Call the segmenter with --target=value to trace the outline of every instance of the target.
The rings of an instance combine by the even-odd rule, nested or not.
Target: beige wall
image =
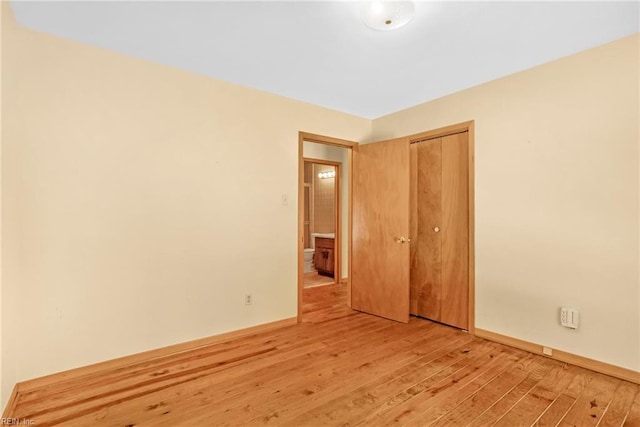
[[[370,137],[371,121],[146,62],[17,27],[3,24],[4,51],[2,104],[11,108],[3,113],[2,145],[3,247],[2,353],[3,393],[5,400],[14,382],[90,363],[293,316],[297,314],[297,182],[298,130],[359,141]],[[244,306],[244,293],[253,293],[254,305]],[[281,204],[281,194],[289,194],[288,207]]]
[[[476,323],[477,327],[574,353],[631,369],[640,370],[639,213],[639,39],[636,35],[479,86],[375,120],[373,124],[373,139],[378,140],[420,132],[468,120],[476,120],[475,158],[476,210]],[[581,326],[575,331],[563,328],[558,323],[558,310],[562,304],[581,309]]]

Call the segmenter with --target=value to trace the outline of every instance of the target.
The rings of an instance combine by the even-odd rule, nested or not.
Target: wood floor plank
[[[508,427],[516,425],[531,425],[536,422],[541,415],[550,407],[564,387],[561,387],[557,380],[557,374],[563,374],[563,364],[554,361],[555,369],[551,370],[548,378],[541,378],[536,375],[533,375],[534,380],[539,380],[535,386],[503,416],[493,425],[504,427]],[[545,371],[544,376],[547,376]]]
[[[557,426],[561,420],[573,406],[576,401],[576,399],[565,394],[560,394],[555,400],[540,417],[533,425],[537,427]]]
[[[534,425],[539,426],[557,426],[560,422],[573,407],[578,399],[593,379],[590,371],[580,368],[574,366],[570,366],[569,370],[575,370],[575,374],[569,384],[556,399],[539,418]]]
[[[153,394],[161,391],[185,386],[189,383],[210,376],[216,369],[219,363],[239,363],[246,362],[259,352],[242,354],[226,360],[202,367],[191,368],[184,372],[179,372],[150,380],[145,379],[125,387],[116,389],[112,392],[106,392],[81,400],[73,401],[73,396],[69,396],[66,402],[58,403],[56,407],[36,411],[25,414],[25,418],[38,419],[38,425],[54,425],[86,415],[102,409],[112,407],[144,396]]]
[[[50,408],[56,404],[56,396],[61,394],[66,395],[73,395],[76,403],[82,395],[80,392],[83,391],[94,399],[99,394],[97,387],[100,384],[93,379],[85,379],[79,387],[71,388],[64,386],[59,390],[53,390],[49,389],[48,395],[43,399],[25,399],[21,401],[25,406],[29,405],[32,411],[37,410],[38,406],[33,404],[43,401],[47,403]],[[113,389],[117,389],[123,386],[119,382],[121,378],[127,379],[134,375],[138,381],[142,375],[149,371],[145,365],[141,366],[134,366],[117,373],[117,375],[111,375],[108,380],[107,386]],[[180,355],[172,360],[158,362],[151,365],[152,371],[152,376],[161,379],[159,375],[153,375],[159,372],[165,373],[163,367],[174,365],[179,365],[184,359],[183,355]],[[290,344],[285,341],[278,341],[272,337],[267,340],[268,345],[278,345],[282,348],[287,348]],[[206,355],[200,351],[196,356],[192,356],[192,352],[185,354],[189,358],[195,358],[202,361]],[[261,342],[253,342],[243,348],[249,348],[254,349],[261,345],[266,345]],[[307,343],[314,343],[312,347],[318,347],[318,342],[314,340]],[[279,357],[288,355],[286,351],[279,353]],[[336,331],[330,331],[330,335],[334,335]],[[299,340],[298,344],[306,342],[303,340]],[[243,364],[243,368],[248,365]],[[236,345],[235,349],[240,348]],[[153,371],[154,368],[159,371]]]
[[[252,415],[257,417],[255,403],[269,401],[274,397],[281,399],[291,382],[303,379],[309,376],[317,376],[326,377],[332,375],[332,366],[326,362],[330,360],[334,364],[341,358],[349,358],[350,353],[356,349],[362,347],[362,342],[372,338],[374,333],[384,335],[384,330],[377,330],[360,336],[361,341],[354,339],[348,345],[344,343],[340,345],[340,352],[330,346],[322,350],[301,355],[298,359],[278,362],[257,371],[250,371],[239,377],[224,377],[216,380],[216,390],[206,390],[205,397],[210,401],[215,401],[218,405],[214,408],[208,406],[206,418],[224,416],[232,419],[239,413],[248,420]],[[386,327],[396,327],[385,321]],[[193,384],[196,389],[199,384]]]
[[[591,374],[593,378],[586,387],[573,406],[561,421],[559,426],[596,426],[600,420],[605,410],[610,403],[615,391],[618,387],[621,381],[617,379],[593,372]]]
[[[623,427],[640,427],[640,391],[636,395],[630,410],[624,422]]]
[[[318,286],[324,286],[333,284],[337,281],[333,277],[325,276],[318,274],[317,271],[308,273],[304,273],[303,280],[303,285],[305,289]]]
[[[469,424],[477,418],[478,414],[485,413],[498,401],[504,398],[505,395],[515,390],[518,395],[522,389],[529,391],[554,367],[549,363],[544,363],[539,360],[540,365],[534,368],[530,366],[519,366],[514,370],[504,372],[497,377],[484,387],[482,393],[478,393],[465,400],[452,411],[448,413],[431,425],[437,426],[458,425],[465,425]],[[498,416],[489,420],[492,423],[497,420]],[[526,392],[520,395],[522,396],[526,395]]]
[[[418,384],[424,384],[428,381],[436,382],[441,378],[445,377],[458,370],[465,361],[476,355],[476,351],[470,351],[467,341],[463,344],[459,341],[449,339],[448,343],[444,341],[439,343],[435,342],[435,349],[427,356],[400,367],[389,374],[381,376],[350,392],[347,399],[342,396],[335,398],[329,403],[292,421],[301,425],[334,425],[338,423],[346,423],[355,422],[360,418],[374,410],[382,401]]]
[[[535,385],[535,382],[527,377],[502,395],[497,397],[490,405],[490,406],[482,410],[482,405],[476,403],[478,410],[475,414],[475,419],[469,420],[468,425],[473,427],[482,426],[488,426],[492,425],[512,407]]]
[[[345,385],[340,381],[344,378],[348,378],[352,387],[357,387],[362,382],[379,375],[399,362],[405,362],[416,357],[410,353],[410,349],[428,341],[430,337],[425,339],[418,329],[412,334],[404,335],[400,333],[396,334],[385,342],[379,342],[375,349],[357,348],[349,357],[354,360],[347,363],[338,361],[339,368],[334,367],[320,378],[314,378],[313,387],[295,384],[283,391],[280,398],[294,403],[287,405],[283,405],[279,402],[268,402],[263,406],[252,405],[252,409],[256,410],[263,418],[272,419],[277,414],[279,420],[294,417],[324,403],[327,398],[327,393],[331,398],[331,393],[336,389],[344,390]],[[408,330],[407,325],[395,324],[400,329]]]
[[[634,384],[626,382],[621,382],[613,397],[612,401],[605,411],[604,415],[598,425],[598,427],[605,427],[622,426],[630,410],[634,400],[639,391],[640,387]]]
[[[395,423],[402,425],[425,425],[437,419],[445,412],[443,408],[451,404],[456,405],[502,371],[508,366],[524,357],[529,357],[525,353],[506,347],[498,347],[487,353],[483,353],[481,359],[474,359],[468,364],[442,378],[436,377],[437,382],[433,380],[418,384],[391,398],[376,411],[356,425],[389,425]]]
[[[319,340],[318,334],[331,336],[343,326],[337,324],[334,330],[324,326],[315,330],[311,333],[307,327],[289,327],[257,335],[246,336],[232,342],[218,343],[212,351],[211,347],[200,348],[145,362],[134,364],[111,371],[110,382],[116,382],[122,375],[138,375],[146,369],[161,369],[166,366],[174,364],[185,358],[194,357],[203,357],[203,352],[219,352],[245,345],[249,347],[254,347],[268,344],[280,348],[285,348],[293,342],[297,344],[304,340],[315,342]],[[42,396],[46,396],[46,400],[55,392],[64,392],[75,394],[91,388],[97,383],[104,382],[104,373],[95,373],[83,377],[83,383],[79,385],[77,379],[72,379],[23,393],[20,397],[22,402],[26,404],[31,404],[36,401]]]
[[[495,401],[487,410],[479,414],[479,416],[468,425],[472,426],[485,426],[492,425],[512,408],[536,386],[536,378],[531,378],[527,378]],[[559,392],[565,389],[577,374],[577,371],[560,364],[545,377],[544,381],[553,381]]]
[[[308,323],[317,323],[326,321],[332,319],[357,314],[358,312],[350,309],[346,303],[347,292],[346,285],[338,283],[339,284],[327,285],[303,289],[303,300],[304,300],[302,321]]]
[[[365,349],[374,355],[373,349],[362,345],[365,341],[380,339],[389,336],[385,329],[398,328],[399,324],[383,320],[384,329],[379,328],[366,334],[360,334],[356,337],[344,337],[345,342],[335,348],[329,347],[320,351],[304,355],[301,362],[295,361],[288,361],[284,363],[275,363],[268,368],[257,372],[251,372],[244,376],[220,380],[216,383],[216,389],[224,390],[224,395],[214,390],[206,392],[207,399],[218,402],[218,408],[207,408],[207,418],[224,417],[233,419],[241,415],[246,419],[263,415],[257,402],[269,402],[275,394],[280,401],[288,393],[292,382],[300,383],[308,376],[327,378],[332,378],[334,374],[331,364],[327,363],[328,358],[332,364],[340,366],[340,359],[345,358],[353,364],[360,363],[359,359],[350,355],[359,349]],[[409,334],[410,328],[404,328]]]
[[[234,373],[245,371],[257,361],[255,359],[251,361],[246,360],[239,369],[233,370]],[[91,390],[91,402],[95,405],[92,407],[97,408],[101,407],[100,403],[97,396]],[[388,327],[388,323],[383,321],[384,322],[375,322],[371,324],[377,329]],[[359,328],[358,331],[364,336],[366,336],[365,330],[371,330],[372,325],[366,325],[362,328]],[[268,358],[270,366],[278,361],[278,357],[274,358]],[[76,403],[80,404],[84,403],[83,399],[79,399],[76,395]],[[199,376],[194,377],[186,378],[186,380],[197,380]],[[319,343],[322,349],[325,346],[320,343],[316,342],[313,346],[318,346]],[[185,388],[185,378],[181,378],[181,383]],[[154,388],[150,388],[147,390],[147,394],[153,392]],[[113,385],[114,389],[118,390],[117,385]],[[285,363],[287,359],[286,358],[280,362]],[[76,404],[76,411],[80,409]],[[162,380],[162,378],[158,378],[158,382]],[[119,397],[114,393],[113,397]],[[335,331],[331,334],[335,336]],[[128,390],[124,390],[125,394]],[[87,409],[82,409],[83,412]],[[66,407],[61,409],[67,409]],[[159,385],[162,387],[162,384]],[[303,353],[307,353],[306,351]],[[141,391],[145,391],[144,389]]]
[[[8,415],[32,419],[39,426],[178,426],[183,425],[224,426],[386,426],[392,424],[416,426],[499,425],[567,425],[640,426],[640,393],[636,385],[478,338],[458,330],[425,320],[412,318],[408,325],[346,309],[345,285],[331,285],[304,290],[303,323],[258,333],[101,371],[91,370],[83,376],[65,376],[59,381],[46,381],[18,393],[14,413]]]

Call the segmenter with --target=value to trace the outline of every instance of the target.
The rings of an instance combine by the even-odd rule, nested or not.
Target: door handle
[[[434,232],[438,233],[440,230],[441,229],[437,226],[435,227],[434,228]]]
[[[397,243],[403,243],[407,242],[407,243],[411,241],[411,239],[410,238],[406,238],[403,236],[400,237],[395,239]]]

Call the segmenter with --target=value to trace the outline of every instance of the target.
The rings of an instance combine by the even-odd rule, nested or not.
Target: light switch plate
[[[577,329],[579,324],[579,310],[567,307],[561,307],[560,312],[560,322],[562,326],[573,329]]]

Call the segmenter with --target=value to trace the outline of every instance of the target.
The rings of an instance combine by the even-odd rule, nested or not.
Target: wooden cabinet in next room
[[[318,238],[315,239],[315,252],[314,259],[315,267],[319,274],[332,277],[334,276],[334,239],[328,238]]]

